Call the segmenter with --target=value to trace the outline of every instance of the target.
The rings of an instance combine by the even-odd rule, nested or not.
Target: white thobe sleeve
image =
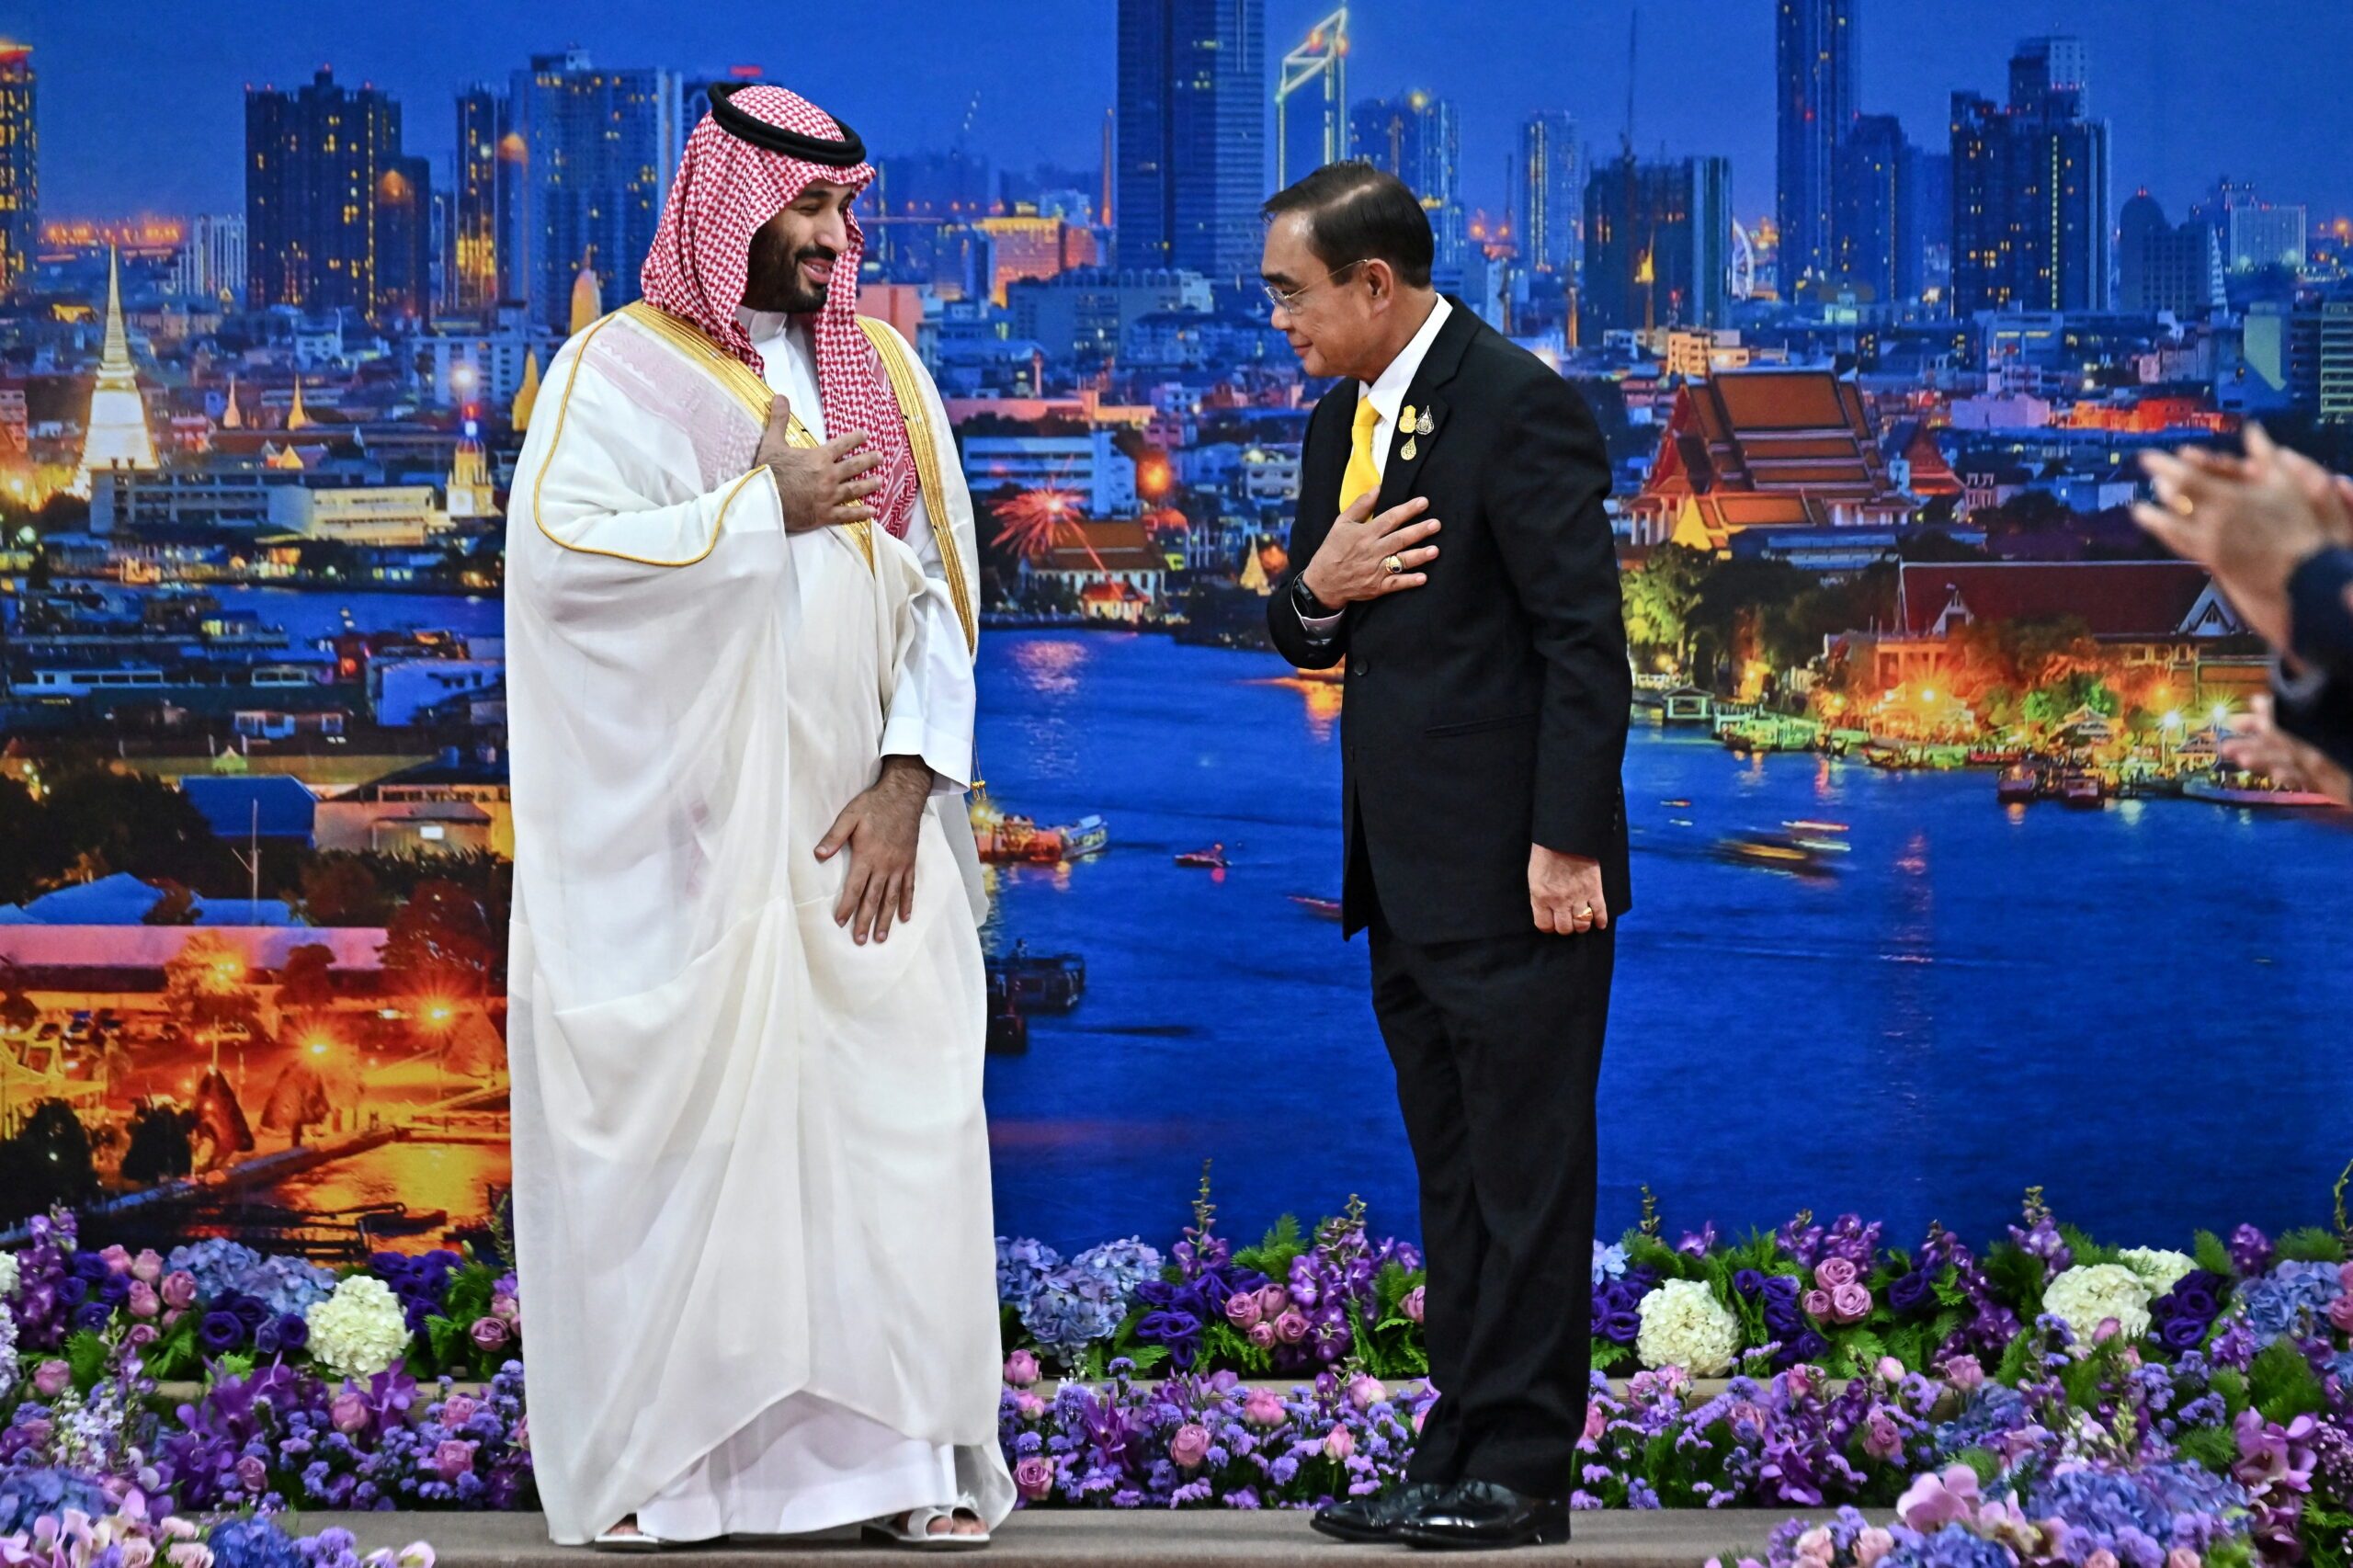
[[[927,501],[919,498],[913,509],[905,540],[924,569],[926,588],[914,608],[915,635],[889,704],[881,747],[882,755],[920,756],[935,775],[935,792],[961,794],[972,784],[976,690],[972,651],[947,578],[947,566],[934,529],[943,523],[969,558],[975,534],[972,505],[942,401],[916,359],[925,403],[925,418],[937,452],[945,519],[933,519]],[[969,593],[975,562],[963,562]]]

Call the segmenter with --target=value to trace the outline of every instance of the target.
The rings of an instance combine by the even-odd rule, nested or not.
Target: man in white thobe
[[[517,1262],[530,1316],[531,1448],[552,1539],[628,1549],[727,1535],[787,1535],[855,1523],[900,1544],[980,1545],[1014,1497],[995,1437],[999,1359],[982,1066],[985,1001],[976,922],[984,909],[961,795],[970,781],[975,583],[972,511],[938,392],[896,332],[854,313],[862,236],[850,204],[872,176],[855,134],[791,93],[767,85],[720,88],[690,140],[642,278],[643,299],[582,331],[557,354],[517,467],[508,534],[509,710],[517,857],[509,978]]]

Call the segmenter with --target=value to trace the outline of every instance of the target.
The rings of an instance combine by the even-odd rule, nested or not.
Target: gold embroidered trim
[[[977,652],[977,623],[956,540],[954,528],[946,507],[937,449],[931,439],[912,359],[902,339],[881,320],[860,316],[858,323],[876,350],[889,380],[904,421],[919,483],[949,590],[971,651]]]
[[[624,306],[620,312],[672,345],[710,372],[765,426],[775,394],[761,377],[748,366],[722,350],[700,328],[642,300]]]
[[[743,487],[762,472],[757,467],[739,479],[727,492],[715,517],[710,539],[697,555],[678,560],[644,557],[621,551],[575,544],[563,539],[549,529],[544,522],[540,498],[545,478],[559,448],[570,401],[582,363],[596,335],[622,312],[616,312],[599,319],[587,329],[566,379],[557,410],[556,424],[550,440],[547,457],[532,485],[533,521],[543,536],[564,550],[665,568],[688,567],[710,556],[722,530],[725,516]]]

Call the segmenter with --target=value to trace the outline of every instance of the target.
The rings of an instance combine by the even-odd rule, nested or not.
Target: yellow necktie
[[[1345,510],[1360,497],[1378,489],[1380,479],[1373,454],[1373,433],[1381,419],[1380,412],[1370,397],[1360,397],[1355,415],[1351,454],[1345,472],[1339,498],[1341,509]]]

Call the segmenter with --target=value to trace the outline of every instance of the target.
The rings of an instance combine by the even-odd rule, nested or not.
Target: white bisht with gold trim
[[[988,1155],[982,1097],[985,1002],[969,831],[956,794],[935,795],[921,822],[914,917],[861,947],[831,916],[848,855],[821,864],[813,850],[844,805],[876,778],[887,701],[914,635],[914,605],[938,587],[903,542],[868,527],[787,536],[771,474],[751,464],[771,397],[757,377],[684,324],[642,303],[604,318],[557,354],[516,471],[506,550],[508,700],[517,859],[508,973],[517,1240],[528,1336],[531,1448],[553,1539],[577,1543],[631,1512],[673,1535],[815,1528],[972,1494],[992,1523],[1011,1508],[1013,1490],[995,1441],[999,1362]],[[963,624],[975,596],[970,509],[932,506]],[[901,403],[926,443],[947,437],[936,397],[906,399]]]

